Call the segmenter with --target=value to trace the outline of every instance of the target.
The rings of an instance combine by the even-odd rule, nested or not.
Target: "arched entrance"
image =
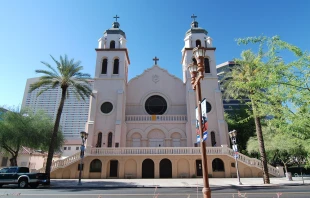
[[[170,160],[168,159],[162,159],[160,162],[160,178],[172,178],[172,164]]]
[[[142,163],[142,178],[154,178],[154,164],[153,160],[149,159],[145,159]]]

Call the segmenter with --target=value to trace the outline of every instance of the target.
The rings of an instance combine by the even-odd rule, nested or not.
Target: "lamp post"
[[[201,93],[200,80],[203,79],[204,75],[204,61],[205,53],[206,49],[202,47],[199,46],[193,49],[193,53],[198,64],[198,66],[194,63],[189,64],[188,69],[191,75],[191,82],[193,90],[196,90],[196,98],[198,109],[198,121],[199,125],[200,141],[202,160],[203,182],[204,185],[202,190],[203,196],[205,198],[211,198],[211,191],[209,185],[208,174],[207,159],[206,148],[206,144],[203,140],[202,120],[201,101]]]
[[[84,144],[87,139],[88,135],[89,134],[84,131],[83,131],[81,132],[80,133],[82,141],[82,143],[80,151],[80,158],[81,158],[79,170],[80,171],[79,174],[79,178],[78,185],[82,185],[81,180],[82,172],[83,160],[84,156],[85,146]]]
[[[235,155],[234,158],[235,156],[236,166],[237,174],[239,185],[243,185],[242,184],[240,180],[240,176],[238,166],[238,149],[236,140],[237,132],[236,130],[232,130],[234,131],[230,131],[229,134],[230,137],[233,144],[233,150],[235,151]]]

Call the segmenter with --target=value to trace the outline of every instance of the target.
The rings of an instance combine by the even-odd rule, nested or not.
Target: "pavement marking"
[[[154,195],[154,193],[146,194],[24,194],[22,193],[18,196],[149,196]],[[165,194],[159,193],[160,196],[174,196],[185,195],[189,195],[189,193],[184,193],[184,194],[179,193],[169,194]],[[254,195],[257,194],[259,195],[264,194],[275,194],[278,192],[274,192],[248,193],[243,191],[243,192],[240,193],[243,193]],[[282,195],[287,194],[309,194],[309,192],[282,192]],[[229,192],[227,193],[212,193],[210,194],[219,195],[227,195],[238,194],[238,192]],[[190,193],[192,195],[196,195],[196,193]],[[199,194],[201,194],[200,192]]]

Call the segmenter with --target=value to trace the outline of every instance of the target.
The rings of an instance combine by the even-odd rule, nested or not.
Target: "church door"
[[[135,139],[137,138],[133,138],[132,141],[132,147],[140,147],[140,138]]]
[[[196,160],[196,176],[202,176],[202,160]]]
[[[154,178],[154,164],[153,160],[149,159],[145,159],[142,164],[142,178]]]
[[[168,159],[164,159],[160,161],[160,178],[172,178],[172,164],[170,160]]]
[[[173,147],[180,147],[181,145],[180,139],[173,139],[172,141]]]
[[[164,145],[164,140],[162,139],[149,139],[149,147],[163,147]]]
[[[110,163],[110,172],[109,177],[117,177],[118,173],[117,175],[118,169],[118,161],[116,160],[111,160]]]

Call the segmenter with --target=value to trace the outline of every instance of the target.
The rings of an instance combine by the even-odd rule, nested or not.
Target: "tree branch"
[[[298,88],[303,89],[310,91],[310,88],[308,87],[302,87],[288,83],[281,82],[277,82],[277,84],[281,84],[290,86]]]
[[[1,147],[8,151],[13,157],[15,153],[15,151],[8,146],[4,143],[4,144],[1,145]]]

